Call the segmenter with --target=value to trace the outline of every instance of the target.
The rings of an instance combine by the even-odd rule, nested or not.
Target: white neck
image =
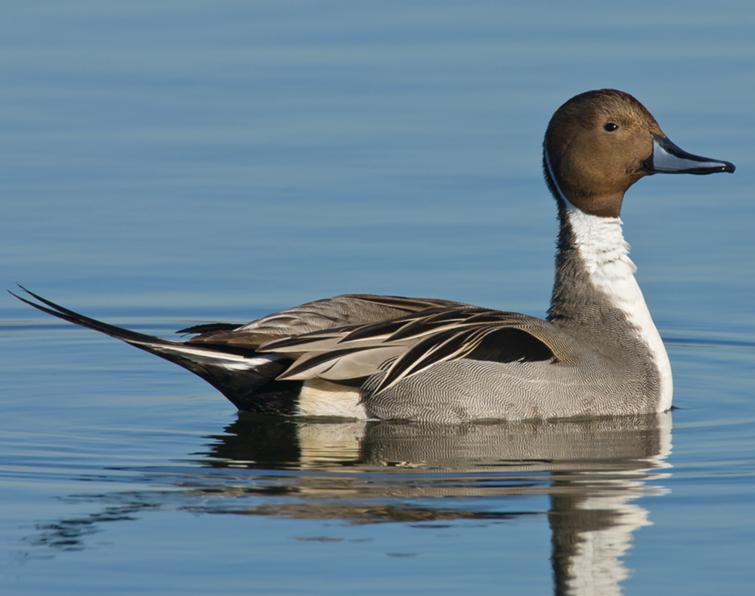
[[[566,201],[566,216],[573,232],[575,245],[584,264],[592,284],[607,296],[612,305],[624,312],[629,322],[636,327],[639,338],[647,345],[658,371],[660,382],[660,398],[657,411],[667,411],[671,406],[673,388],[670,362],[665,347],[649,312],[641,290],[635,278],[636,267],[629,257],[629,246],[623,237],[621,218],[602,217],[586,214]]]

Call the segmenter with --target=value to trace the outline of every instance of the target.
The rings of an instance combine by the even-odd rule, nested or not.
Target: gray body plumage
[[[369,416],[384,419],[407,419],[421,421],[452,423],[468,420],[515,420],[584,417],[657,412],[657,401],[646,379],[636,377],[630,364],[617,371],[615,366],[595,355],[589,355],[584,361],[570,365],[542,363],[525,363],[505,364],[465,359],[438,364],[433,369],[409,378],[396,387],[366,399],[365,406]]]

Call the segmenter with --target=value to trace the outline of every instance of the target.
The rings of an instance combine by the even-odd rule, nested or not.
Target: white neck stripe
[[[566,216],[573,232],[575,246],[584,264],[590,280],[594,287],[605,295],[610,303],[625,314],[628,320],[637,330],[637,335],[646,345],[650,352],[659,376],[660,388],[660,398],[657,411],[661,412],[670,408],[673,390],[670,362],[664,345],[645,302],[642,292],[635,278],[636,267],[629,257],[629,246],[623,237],[622,224],[620,218],[594,216],[585,213],[567,202]]]

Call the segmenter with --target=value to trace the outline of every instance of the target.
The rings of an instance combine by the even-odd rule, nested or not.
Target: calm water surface
[[[569,593],[751,594],[755,540],[755,266],[753,144],[755,89],[755,11],[748,2],[688,2],[683,9],[646,2],[606,9],[598,2],[560,8],[545,3],[449,2],[74,2],[5,2],[0,29],[0,281],[9,288],[17,281],[94,316],[163,336],[194,321],[241,321],[313,298],[351,291],[437,296],[542,315],[549,300],[555,230],[554,208],[540,177],[540,142],[552,110],[574,93],[600,86],[624,87],[650,106],[671,138],[687,150],[734,161],[736,176],[654,177],[637,184],[626,200],[624,218],[642,286],[673,360],[676,411],[663,416],[560,423],[433,426],[402,424],[280,420],[241,416],[212,388],[175,367],[101,336],[48,319],[8,298],[0,300],[0,586],[2,594],[223,593]]]

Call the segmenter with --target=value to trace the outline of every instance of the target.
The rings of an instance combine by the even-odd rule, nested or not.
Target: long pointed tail
[[[108,335],[179,365],[204,379],[220,391],[240,409],[256,411],[281,411],[280,399],[260,399],[265,396],[258,395],[263,386],[272,385],[266,393],[277,395],[288,386],[280,387],[280,382],[274,380],[287,366],[273,354],[258,355],[252,347],[246,348],[218,346],[209,347],[168,340],[136,332],[91,318],[59,305],[23,287],[19,286],[31,299],[9,291],[17,299],[45,313],[67,321]]]

